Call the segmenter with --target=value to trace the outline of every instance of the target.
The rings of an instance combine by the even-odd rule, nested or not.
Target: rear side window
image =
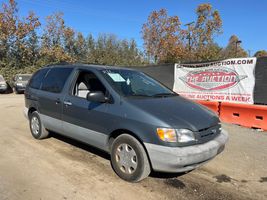
[[[62,90],[64,86],[66,81],[73,69],[71,68],[67,68],[62,67],[58,68],[53,68],[49,71],[44,80],[41,88],[42,90],[55,93],[60,93]]]
[[[50,68],[46,68],[42,69],[36,72],[31,79],[29,85],[29,87],[36,89],[39,89],[42,82],[46,74],[49,69]]]

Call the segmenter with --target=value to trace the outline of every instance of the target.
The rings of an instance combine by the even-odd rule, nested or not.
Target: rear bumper
[[[202,165],[210,160],[223,151],[225,145],[228,140],[228,133],[223,129],[222,133],[212,140],[203,144],[190,146],[186,147],[168,147],[147,143],[144,144],[148,152],[152,166],[153,170],[157,171],[168,172],[184,172],[192,170]]]

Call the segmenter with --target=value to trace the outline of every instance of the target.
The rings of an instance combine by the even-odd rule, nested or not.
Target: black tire
[[[36,139],[43,139],[48,137],[49,133],[49,131],[45,129],[42,123],[39,115],[37,111],[35,111],[31,113],[29,119],[30,128],[32,136]],[[37,128],[35,129],[33,126],[35,120],[37,120],[39,125],[38,128]],[[38,129],[38,132],[36,131]]]
[[[111,151],[111,164],[113,169],[118,176],[124,180],[130,182],[138,182],[150,175],[151,170],[149,161],[146,153],[143,146],[142,145],[137,139],[132,136],[128,134],[122,134],[116,138],[112,144]],[[130,174],[126,172],[125,167],[121,166],[120,165],[118,160],[121,160],[117,157],[120,157],[115,153],[119,150],[118,148],[124,145],[126,145],[125,144],[130,146],[131,148],[131,152],[133,149],[135,154],[136,170],[135,168],[131,174]],[[129,157],[126,158],[129,159]]]

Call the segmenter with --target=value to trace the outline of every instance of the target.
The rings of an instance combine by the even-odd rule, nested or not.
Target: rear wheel
[[[43,126],[42,121],[41,123],[40,117],[37,111],[34,111],[34,112],[30,114],[30,128],[32,135],[35,139],[43,139],[48,137],[49,133]]]
[[[151,170],[147,155],[144,149],[144,148],[137,139],[130,135],[126,134],[122,134],[115,139],[112,145],[111,152],[111,163],[114,170],[118,176],[124,180],[131,182],[136,182],[140,181],[145,178],[150,174]]]

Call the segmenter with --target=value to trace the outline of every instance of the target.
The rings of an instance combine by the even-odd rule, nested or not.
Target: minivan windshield
[[[4,80],[3,76],[1,74],[0,76],[0,81],[3,82]]]
[[[31,77],[31,75],[18,75],[16,79],[18,81],[29,81],[29,80]]]
[[[153,79],[145,74],[141,72],[131,70],[121,69],[104,69],[106,70],[101,70],[101,71],[104,76],[112,86],[114,88],[122,95],[125,96],[129,96],[150,97],[159,97],[174,96],[178,95],[157,81]]]

